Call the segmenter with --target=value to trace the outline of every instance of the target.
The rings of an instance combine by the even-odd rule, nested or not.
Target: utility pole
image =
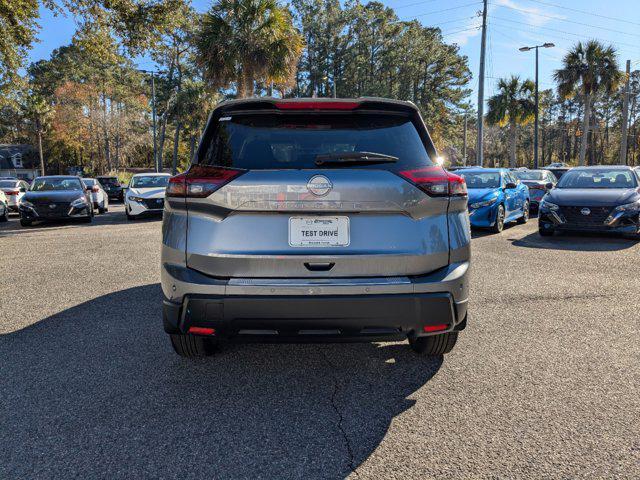
[[[537,46],[535,49],[535,109],[534,132],[534,163],[533,168],[537,171],[539,164],[539,72],[539,49]]]
[[[626,158],[627,150],[628,121],[629,100],[630,94],[630,67],[631,61],[627,59],[626,66],[626,78],[623,104],[621,141],[619,157],[620,164],[625,165],[627,162]]]
[[[463,138],[463,165],[466,166],[467,164],[467,128],[468,116],[466,111],[465,110],[464,117]]]
[[[487,6],[488,0],[483,0],[482,26],[481,45],[479,75],[478,103],[477,134],[476,162],[478,166],[483,166],[483,134],[484,88],[485,66],[486,35],[487,19]]]

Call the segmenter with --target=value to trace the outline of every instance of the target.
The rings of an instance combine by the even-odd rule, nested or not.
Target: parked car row
[[[145,173],[133,175],[128,187],[121,186],[116,177],[103,176],[91,178],[68,175],[54,175],[37,177],[30,186],[24,181],[13,178],[0,179],[0,221],[7,219],[10,211],[19,213],[22,226],[29,226],[35,222],[51,220],[73,219],[78,218],[89,223],[96,213],[102,214],[108,212],[110,198],[123,200],[127,219],[132,220],[149,216],[161,216],[164,206],[165,192],[170,175],[166,173]],[[87,207],[78,195],[83,190],[82,198],[86,198]]]
[[[539,211],[539,231],[541,236],[550,236],[557,231],[584,231],[617,233],[640,237],[640,168],[620,165],[604,166],[568,167],[556,164],[547,169],[533,170],[522,168],[508,170],[476,167],[455,167],[456,172],[466,179],[469,192],[469,202],[468,206],[471,226],[500,232],[509,220],[524,223],[528,220],[528,208]],[[560,172],[559,181],[553,171]]]

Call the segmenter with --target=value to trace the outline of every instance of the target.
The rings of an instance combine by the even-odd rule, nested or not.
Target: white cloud
[[[530,25],[539,27],[555,19],[564,19],[565,17],[547,12],[544,11],[539,8],[524,6],[511,0],[497,0],[496,5],[507,7],[524,17],[525,21]]]

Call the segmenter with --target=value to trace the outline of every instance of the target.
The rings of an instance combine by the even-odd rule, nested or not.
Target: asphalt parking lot
[[[232,345],[210,359],[189,361],[175,356],[161,326],[159,271],[160,221],[127,222],[119,204],[89,225],[54,225],[22,229],[14,216],[0,231],[0,478],[178,478],[182,479],[225,478],[500,478],[637,477],[640,460],[640,243],[618,238],[538,237],[536,222],[508,228],[500,235],[475,235],[469,324],[450,356],[432,359],[415,356],[404,343],[315,345]]]

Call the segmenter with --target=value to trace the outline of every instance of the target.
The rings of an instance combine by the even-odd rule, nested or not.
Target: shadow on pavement
[[[599,234],[587,232],[574,234],[557,232],[553,237],[541,237],[537,231],[522,238],[514,239],[509,239],[513,245],[519,247],[560,250],[592,252],[601,251],[603,252],[624,250],[636,246],[640,240],[624,238],[625,237],[603,234]]]
[[[488,228],[471,228],[471,239],[479,238],[496,235],[506,234],[510,229],[515,228],[520,225],[515,222],[511,222],[504,225],[504,230],[500,233],[496,233],[492,231]]]
[[[405,344],[259,345],[230,345],[212,359],[186,360],[175,356],[161,327],[160,288],[157,284],[124,290],[75,306],[19,331],[0,336],[0,442],[3,446],[0,478],[258,478],[342,478],[363,462],[381,442],[393,418],[416,403],[407,398],[431,379],[442,365],[442,358],[417,357]]]

